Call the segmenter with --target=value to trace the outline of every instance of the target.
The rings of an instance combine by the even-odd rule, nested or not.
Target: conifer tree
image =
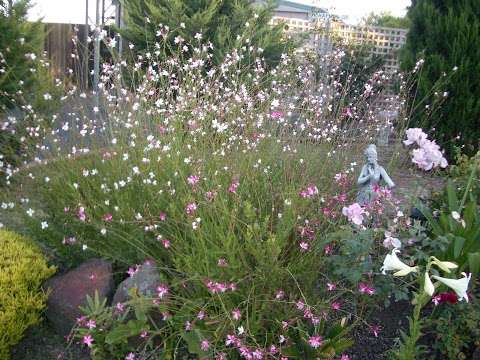
[[[480,134],[480,2],[476,0],[414,0],[408,14],[411,24],[402,58],[403,69],[412,70],[419,59],[424,59],[424,64],[418,75],[418,81],[411,93],[411,104],[415,110],[413,114],[413,125],[422,126],[433,134],[447,150],[448,154],[452,156],[454,140],[458,135],[465,152],[470,154],[478,150]],[[443,103],[433,114],[431,104],[439,101],[439,97]]]
[[[37,81],[37,74],[29,69],[33,68],[30,56],[39,57],[43,49],[44,31],[40,22],[27,22],[27,12],[30,6],[28,0],[21,0],[13,2],[4,0],[0,0],[0,110],[17,106],[14,102],[16,98],[31,89],[33,84]]]
[[[152,51],[159,34],[159,24],[166,26],[175,34],[170,37],[169,47],[161,50],[167,54],[181,45],[173,41],[177,35],[192,45],[196,43],[194,36],[198,33],[202,34],[202,41],[210,41],[213,45],[213,63],[220,63],[227,52],[239,45],[238,37],[248,38],[251,45],[263,48],[263,55],[268,64],[274,64],[278,62],[282,53],[292,48],[293,42],[285,38],[282,33],[282,25],[271,26],[269,22],[273,14],[274,4],[271,0],[263,7],[251,0],[123,0],[125,11],[125,28],[119,32],[126,40],[134,44],[136,49],[142,51]]]

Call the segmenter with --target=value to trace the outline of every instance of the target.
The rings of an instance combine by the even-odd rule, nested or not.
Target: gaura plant
[[[401,331],[401,340],[399,348],[392,352],[392,358],[400,360],[416,360],[422,349],[416,344],[421,335],[421,330],[423,323],[421,317],[421,310],[433,296],[435,292],[442,284],[452,289],[458,297],[459,301],[463,300],[468,301],[467,289],[471,278],[471,274],[462,273],[463,278],[457,279],[453,279],[434,275],[430,276],[431,271],[437,273],[440,271],[447,274],[451,274],[451,270],[458,268],[458,265],[452,262],[442,261],[433,256],[429,258],[422,276],[420,266],[410,266],[401,261],[397,255],[401,251],[397,249],[393,249],[391,253],[386,255],[381,271],[384,275],[388,271],[395,271],[393,275],[399,277],[414,273],[418,274],[419,290],[416,294],[412,302],[414,305],[413,315],[409,318],[409,335]],[[433,283],[431,278],[437,280],[438,282]]]

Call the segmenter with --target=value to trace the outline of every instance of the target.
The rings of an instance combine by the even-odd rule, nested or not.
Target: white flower
[[[460,302],[463,298],[464,299],[468,302],[468,298],[467,291],[469,282],[471,278],[471,273],[467,275],[467,274],[463,272],[462,274],[464,277],[460,279],[450,279],[437,276],[433,275],[432,277],[437,280],[441,282],[449,287],[453,290],[454,290],[458,297]]]
[[[48,228],[48,223],[46,221],[42,221],[41,224],[41,229],[43,230],[47,228]]]
[[[435,288],[428,274],[428,272],[425,272],[424,290],[429,296],[433,296],[435,289]]]
[[[387,254],[384,261],[383,265],[381,268],[382,274],[385,274],[385,271],[397,271],[392,275],[397,276],[404,276],[412,272],[417,272],[417,266],[412,267],[407,265],[398,259],[396,254],[400,252],[398,249],[393,249],[391,254]]]
[[[453,219],[457,221],[459,221],[461,217],[459,213],[456,211],[452,211],[452,213],[451,214]]]

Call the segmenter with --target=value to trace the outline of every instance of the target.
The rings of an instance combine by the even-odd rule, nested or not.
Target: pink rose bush
[[[349,221],[358,226],[362,225],[364,218],[365,210],[357,203],[353,203],[353,204],[347,207],[343,207],[342,212],[343,215],[347,217]]]
[[[436,144],[434,140],[428,140],[427,134],[425,134],[421,128],[411,128],[406,130],[407,139],[402,142],[407,146],[415,144],[419,147],[412,151],[412,162],[417,165],[421,169],[427,171],[434,169],[438,167],[445,168],[448,166],[448,162],[444,157],[440,147]]]

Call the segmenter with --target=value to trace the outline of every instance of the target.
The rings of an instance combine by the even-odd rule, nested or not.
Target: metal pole
[[[84,73],[85,91],[89,90],[88,89],[89,67],[89,44],[88,40],[89,34],[89,19],[88,15],[89,5],[89,0],[86,0],[86,4],[85,23],[85,37],[84,58]]]
[[[96,0],[96,9],[95,32],[94,56],[94,91],[96,95],[95,97],[96,101],[96,105],[98,106],[98,86],[99,82],[100,62],[100,30],[101,32],[100,25],[100,0]]]
[[[102,0],[102,16],[101,14],[102,19],[101,23],[103,27],[105,24],[105,0]]]

